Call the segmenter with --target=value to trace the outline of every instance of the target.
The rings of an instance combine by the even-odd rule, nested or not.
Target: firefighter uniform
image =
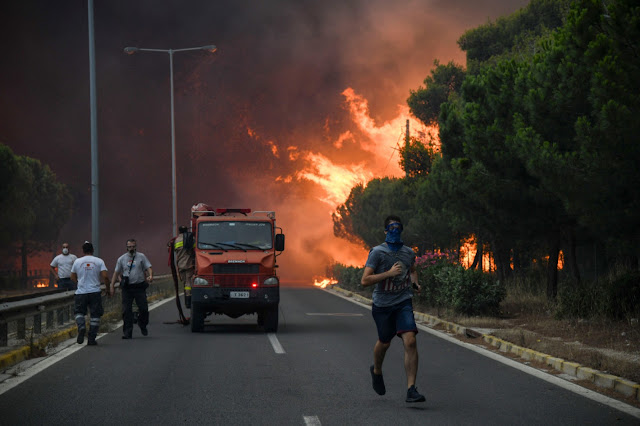
[[[194,276],[195,260],[195,242],[193,242],[192,234],[181,227],[180,229],[184,231],[177,236],[174,241],[174,252],[175,260],[178,271],[179,278],[184,287],[185,295],[185,304],[187,308],[190,308],[191,296],[191,288]],[[187,241],[187,245],[191,245],[191,247],[185,247],[185,241]]]

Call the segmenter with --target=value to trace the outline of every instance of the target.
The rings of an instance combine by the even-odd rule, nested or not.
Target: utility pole
[[[91,156],[91,204],[92,208],[91,221],[91,227],[92,231],[91,236],[95,256],[100,256],[99,217],[99,181],[98,158],[97,110],[95,48],[94,25],[93,0],[88,0],[89,59],[90,67],[90,112]]]
[[[410,137],[410,128],[409,119],[407,119],[406,122],[405,144],[405,148],[404,152],[405,152],[404,158],[405,162],[405,177],[408,178],[408,170],[409,168],[407,162],[409,145]]]

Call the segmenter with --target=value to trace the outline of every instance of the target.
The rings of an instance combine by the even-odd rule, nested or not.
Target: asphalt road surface
[[[60,360],[0,394],[0,425],[152,424],[297,425],[423,425],[427,424],[442,425],[639,425],[638,418],[577,394],[425,332],[418,334],[420,361],[417,386],[427,399],[426,403],[408,404],[404,402],[406,389],[401,339],[394,339],[383,368],[387,390],[386,396],[379,396],[372,390],[369,371],[376,334],[370,310],[319,289],[281,288],[280,327],[277,334],[267,334],[258,327],[255,315],[232,319],[222,316],[208,317],[204,333],[196,334],[178,324],[164,324],[177,320],[176,303],[165,303],[152,310],[148,337],[142,337],[136,327],[133,340],[121,340],[121,329],[99,338],[97,347],[75,345],[60,353]]]

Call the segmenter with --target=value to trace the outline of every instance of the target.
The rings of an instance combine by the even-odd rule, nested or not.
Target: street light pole
[[[153,49],[133,47],[127,47],[123,50],[126,54],[131,55],[139,51],[160,52],[169,54],[170,75],[170,97],[171,101],[170,105],[171,117],[171,147],[172,169],[172,236],[176,236],[178,232],[177,217],[177,194],[176,169],[175,127],[174,88],[173,54],[177,52],[199,50],[204,50],[213,53],[217,50],[216,46],[211,45],[197,47],[178,49]]]
[[[99,224],[99,186],[98,153],[97,119],[96,82],[95,47],[93,4],[93,0],[88,0],[89,59],[90,67],[90,126],[91,148],[91,215],[91,238],[94,248],[94,254],[99,257],[100,251]]]

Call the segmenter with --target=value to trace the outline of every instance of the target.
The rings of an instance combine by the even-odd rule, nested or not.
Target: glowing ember
[[[337,280],[330,278],[325,278],[320,280],[319,281],[317,276],[314,280],[314,286],[316,286],[322,288],[326,288],[326,286],[331,285],[337,284],[338,282]]]

